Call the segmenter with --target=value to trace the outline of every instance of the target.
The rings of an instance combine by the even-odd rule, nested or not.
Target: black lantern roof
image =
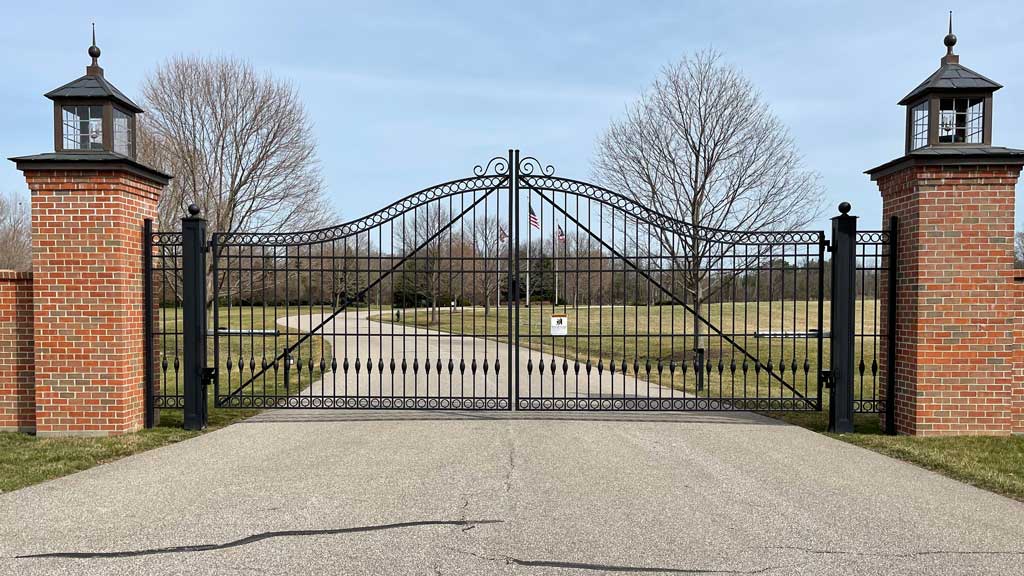
[[[112,100],[129,110],[136,113],[142,113],[142,109],[103,77],[101,69],[99,75],[92,75],[88,74],[51,91],[46,93],[45,97],[55,101],[63,99],[76,99],[99,98]]]
[[[1003,86],[982,75],[956,62],[947,61],[944,57],[940,68],[900,101],[899,105],[908,105],[928,93],[935,91],[968,90],[972,92],[984,92],[991,93]]]

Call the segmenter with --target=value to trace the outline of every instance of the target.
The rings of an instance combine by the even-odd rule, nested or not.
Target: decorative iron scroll
[[[752,244],[795,243],[815,244],[822,240],[822,233],[815,231],[753,231],[725,230],[695,226],[673,217],[653,210],[618,193],[591,183],[548,175],[539,177],[524,173],[520,175],[526,185],[535,189],[570,194],[596,200],[606,205],[623,211],[641,222],[687,236],[698,236],[704,241],[738,245]]]
[[[507,176],[495,174],[455,180],[419,191],[365,217],[346,223],[331,227],[321,229],[288,233],[221,233],[215,235],[217,245],[258,245],[262,244],[283,245],[299,245],[330,242],[350,237],[386,223],[401,215],[427,203],[459,194],[474,192],[489,192],[501,186],[507,181]]]

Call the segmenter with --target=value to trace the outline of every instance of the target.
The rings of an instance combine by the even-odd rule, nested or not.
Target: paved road
[[[508,399],[508,372],[514,363],[509,359],[507,342],[461,336],[424,328],[373,321],[369,311],[355,311],[331,319],[317,332],[331,345],[340,362],[347,357],[353,365],[357,357],[364,366],[364,370],[332,373],[302,390],[299,396],[424,397],[449,397]],[[599,373],[595,367],[588,378],[584,367],[578,376],[573,371],[575,359],[521,347],[519,351],[519,398],[567,399],[584,398],[685,398],[683,392],[606,369]],[[304,332],[321,324],[321,314],[282,318],[278,323],[287,330]],[[404,376],[399,368],[393,376],[387,368],[392,357],[399,363],[406,357],[409,367]],[[431,371],[414,373],[411,367],[414,358],[431,363]],[[446,370],[450,358],[455,368],[451,378]],[[477,360],[478,370],[475,377],[470,368],[473,359]],[[439,358],[443,364],[440,378],[435,367]],[[375,368],[368,372],[365,367],[368,358]],[[490,369],[486,374],[482,367],[485,359]],[[468,367],[463,374],[458,367],[463,363]],[[383,359],[385,371],[382,375],[379,362]],[[553,374],[549,369],[554,360],[556,370]],[[527,369],[529,359],[533,365],[532,372]],[[502,370],[495,372],[494,365],[499,365]]]
[[[0,574],[174,575],[183,574],[504,574],[549,575],[620,573],[653,574],[1024,574],[1024,505],[825,437],[750,414],[558,414],[322,412],[285,413],[278,411],[193,439],[0,497]]]

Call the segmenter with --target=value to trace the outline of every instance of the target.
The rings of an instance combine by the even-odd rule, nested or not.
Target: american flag
[[[499,241],[500,243],[504,243],[508,240],[508,236],[504,228],[499,224],[498,229],[499,227]]]
[[[539,230],[541,229],[540,221],[538,217],[534,211],[531,204],[529,207],[529,218],[530,226]]]
[[[557,224],[557,239],[562,242],[565,242],[566,238],[565,234],[561,226]]]

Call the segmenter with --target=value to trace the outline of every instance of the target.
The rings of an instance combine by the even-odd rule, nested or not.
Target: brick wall
[[[30,273],[21,273],[0,269],[0,431],[16,431],[29,432],[35,430],[35,413],[33,357],[32,277]]]
[[[1013,277],[1014,193],[1020,165],[959,166],[912,165],[876,179],[883,198],[883,221],[894,215],[899,217],[899,271],[897,293],[896,427],[899,433],[923,435],[974,434],[1009,434],[1012,426],[1017,300]],[[880,303],[885,326],[886,297]]]
[[[143,425],[144,407],[143,291],[142,228],[144,218],[154,218],[161,185],[126,170],[65,170],[25,169],[25,176],[32,193],[34,331],[36,425],[37,435],[101,435],[125,433],[139,429]]]

